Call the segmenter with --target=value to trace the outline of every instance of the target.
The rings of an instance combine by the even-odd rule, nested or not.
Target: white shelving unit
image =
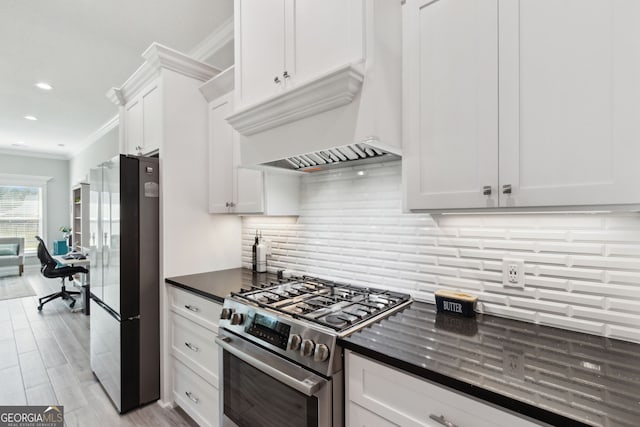
[[[73,237],[72,240],[72,249],[80,251],[84,248],[88,248],[89,246],[89,189],[89,184],[85,183],[82,183],[72,188],[72,207],[71,212],[72,216],[71,220]]]

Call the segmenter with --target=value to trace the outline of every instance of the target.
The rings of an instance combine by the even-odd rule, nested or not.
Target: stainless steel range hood
[[[260,165],[303,172],[315,172],[343,167],[348,167],[371,163],[383,162],[397,160],[401,160],[400,151],[397,147],[392,147],[384,146],[373,139],[370,139],[365,142],[349,144],[288,157],[281,159],[263,163]]]

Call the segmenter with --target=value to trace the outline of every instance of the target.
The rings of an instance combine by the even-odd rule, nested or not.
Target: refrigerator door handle
[[[118,321],[121,321],[120,315],[96,296],[95,294],[91,293],[90,298],[97,304],[101,307],[110,315]]]

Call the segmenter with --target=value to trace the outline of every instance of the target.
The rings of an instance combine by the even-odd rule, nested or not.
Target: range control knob
[[[315,345],[314,342],[308,339],[304,339],[301,343],[300,350],[300,354],[305,357],[309,357],[313,355]]]
[[[231,325],[241,325],[244,321],[244,315],[240,313],[234,312],[231,316],[231,322],[230,320]]]
[[[300,348],[301,342],[302,341],[301,336],[297,334],[293,334],[289,339],[289,349],[296,351]]]
[[[314,360],[320,362],[327,360],[330,354],[330,352],[327,346],[323,344],[317,344],[315,348],[314,356]]]
[[[230,319],[233,312],[233,309],[227,308],[223,308],[221,312],[220,319],[226,320]]]

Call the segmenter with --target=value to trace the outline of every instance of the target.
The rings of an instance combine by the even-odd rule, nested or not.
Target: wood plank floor
[[[79,312],[71,312],[66,304],[60,298],[45,305],[41,313],[37,311],[37,296],[0,301],[0,405],[64,405],[66,426],[147,426],[152,427],[177,426],[192,427],[196,425],[181,409],[165,409],[154,403],[120,416],[92,372],[90,366],[89,343],[89,317]],[[23,276],[31,285],[39,297],[59,290],[60,281],[42,277],[37,269],[29,268]],[[0,288],[5,279],[0,276]]]

